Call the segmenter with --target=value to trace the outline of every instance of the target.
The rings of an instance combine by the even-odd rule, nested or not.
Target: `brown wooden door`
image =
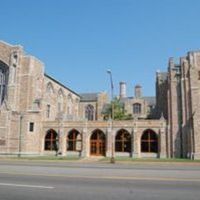
[[[90,144],[90,154],[93,156],[105,156],[105,145],[106,145],[105,141],[105,137],[104,133],[100,131],[97,131],[93,133],[91,137]]]

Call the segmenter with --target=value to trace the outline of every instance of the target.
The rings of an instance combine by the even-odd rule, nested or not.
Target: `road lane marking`
[[[32,188],[47,189],[54,189],[54,187],[47,186],[33,185],[27,185],[19,184],[5,183],[0,183],[0,186],[4,186],[19,187]]]
[[[188,178],[182,178],[164,177],[151,177],[139,176],[141,177],[133,176],[126,177],[124,176],[88,176],[84,175],[84,176],[79,175],[75,175],[57,174],[45,174],[27,173],[16,172],[4,171],[0,171],[0,174],[20,175],[29,176],[35,176],[52,177],[69,178],[76,178],[89,179],[114,180],[138,180],[155,181],[164,181],[181,182],[200,182],[200,179]]]

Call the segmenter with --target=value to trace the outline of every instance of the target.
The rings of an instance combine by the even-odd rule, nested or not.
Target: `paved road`
[[[59,200],[104,200],[112,199],[121,200],[152,200],[166,200],[170,199],[179,200],[200,200],[200,165],[188,165],[154,164],[139,164],[131,165],[119,164],[111,165],[113,164],[85,163],[53,162],[1,161],[0,159],[0,200],[34,200],[38,199]]]

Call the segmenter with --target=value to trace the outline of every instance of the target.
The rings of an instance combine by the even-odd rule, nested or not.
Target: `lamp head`
[[[108,68],[107,73],[111,74],[111,70],[109,69]]]

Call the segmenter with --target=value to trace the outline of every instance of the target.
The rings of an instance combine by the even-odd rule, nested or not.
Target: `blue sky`
[[[181,56],[185,56],[188,51],[200,49],[200,0],[33,0],[0,0],[1,9],[0,16],[0,39],[12,44],[21,44],[27,53],[35,56],[45,63],[45,69],[47,73],[60,81],[64,84],[77,92],[93,92],[106,91],[110,92],[110,84],[108,75],[106,71],[108,68],[112,70],[115,90],[115,94],[118,95],[118,86],[119,81],[125,81],[127,84],[127,92],[129,96],[133,96],[133,89],[134,85],[140,83],[143,87],[143,95],[155,95],[155,74],[156,70],[166,71],[169,57],[174,57],[178,59]]]

